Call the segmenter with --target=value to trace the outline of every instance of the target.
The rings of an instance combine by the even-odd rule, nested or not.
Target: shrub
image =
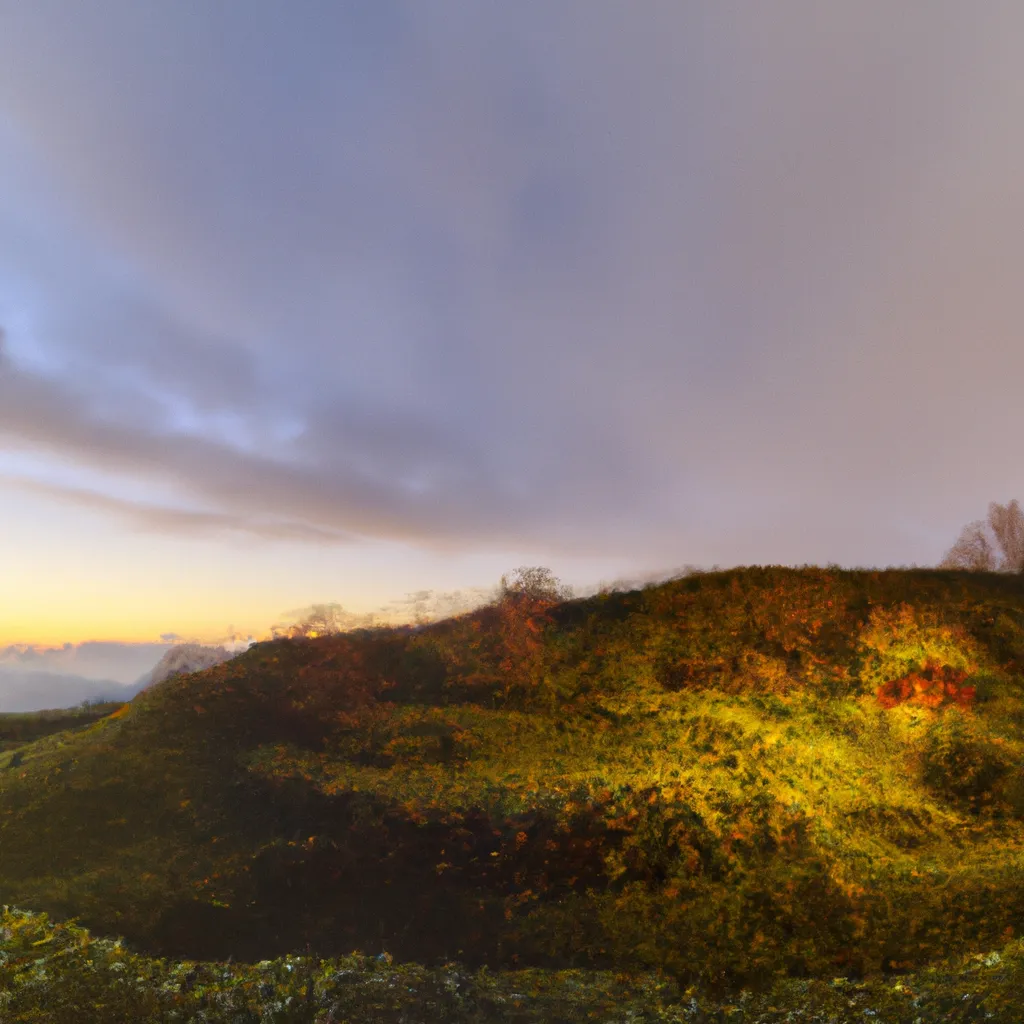
[[[858,638],[859,674],[863,688],[880,696],[881,687],[907,679],[910,692],[935,694],[947,681],[959,689],[965,678],[978,670],[979,655],[975,645],[963,627],[944,624],[935,613],[903,603],[894,606],[874,609]],[[894,698],[907,688],[897,686],[885,691],[886,699]],[[927,681],[926,685],[916,686],[917,681]]]
[[[947,799],[967,803],[975,810],[990,802],[997,785],[1011,769],[1011,756],[1003,741],[986,734],[975,720],[967,718],[957,710],[949,713],[936,721],[930,730],[923,757],[924,782]]]
[[[961,670],[928,662],[920,673],[911,673],[899,679],[884,683],[876,689],[876,698],[881,707],[892,708],[901,703],[910,703],[932,708],[953,704],[966,708],[972,704],[975,696],[975,688],[965,684],[966,674]]]
[[[1000,798],[1007,806],[1011,814],[1018,818],[1024,818],[1024,768],[1018,767],[1008,772],[1002,780],[997,791]]]

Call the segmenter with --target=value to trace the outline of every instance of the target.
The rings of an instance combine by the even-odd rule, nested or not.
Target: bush
[[[873,609],[858,639],[858,653],[860,657],[860,678],[866,690],[877,694],[880,688],[894,681],[914,676],[934,675],[935,671],[950,673],[950,680],[955,676],[958,684],[978,669],[979,656],[974,643],[963,628],[943,623],[936,614],[901,603],[891,607]]]
[[[976,722],[957,711],[950,711],[937,721],[930,729],[923,757],[924,782],[945,798],[958,802],[966,802],[975,812],[991,801],[997,785],[1008,773],[1012,765],[1011,756],[1002,741],[986,734]]]
[[[1016,767],[1006,774],[998,788],[998,795],[1007,806],[1011,814],[1018,818],[1024,819],[1024,768]]]
[[[893,708],[899,704],[910,703],[934,709],[946,705],[955,704],[965,708],[970,706],[975,697],[975,686],[965,684],[966,675],[962,670],[954,669],[928,662],[920,673],[916,672],[881,685],[876,689],[876,697],[879,704],[886,708]]]

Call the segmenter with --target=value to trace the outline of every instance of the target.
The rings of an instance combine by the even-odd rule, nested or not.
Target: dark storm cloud
[[[0,3],[0,315],[9,335],[0,375],[0,436],[5,444],[172,486],[184,507],[140,503],[65,486],[64,495],[167,532],[230,530],[323,542],[363,535],[442,544],[549,544],[666,562],[935,560],[962,522],[1021,486],[1009,462],[1024,416],[1014,390],[1023,370],[1019,177],[1024,162],[1016,52],[1024,17],[1014,5],[776,3],[768,6],[587,3],[289,4]]]

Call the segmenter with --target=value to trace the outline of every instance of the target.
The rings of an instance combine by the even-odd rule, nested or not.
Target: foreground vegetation
[[[0,892],[3,902],[78,920],[98,934],[125,936],[142,989],[165,990],[181,968],[158,958],[212,962],[188,968],[239,994],[301,974],[313,1001],[303,1010],[252,1003],[249,1020],[326,1019],[338,971],[369,978],[375,954],[395,958],[384,972],[425,1019],[574,1019],[565,992],[596,993],[616,984],[614,1020],[706,1019],[771,1020],[772,1007],[843,1021],[873,1008],[887,1020],[1013,1019],[1024,911],[1024,579],[1012,575],[929,570],[878,572],[766,568],[697,575],[631,593],[556,602],[542,592],[509,592],[493,607],[415,631],[391,629],[262,644],[210,671],[166,681],[91,726],[45,737],[0,757]],[[487,986],[524,986],[525,978],[555,999],[533,994],[494,1017]],[[453,970],[476,1001],[416,1005],[445,993]],[[77,949],[116,954],[63,924],[55,931]],[[354,1004],[333,1019],[400,1019],[381,1007],[358,1015]],[[51,926],[14,914],[4,933]],[[379,980],[344,988],[358,1002]],[[170,1014],[175,1005],[152,1003],[143,1012]]]
[[[1019,1024],[1024,974],[1024,942],[1014,941],[1001,950],[951,959],[901,978],[852,981],[842,977],[814,980],[776,979],[768,991],[741,990],[727,999],[712,997],[695,987],[685,989],[661,975],[571,970],[468,971],[457,962],[432,968],[394,962],[390,955],[351,955],[330,960],[295,955],[253,964],[174,962],[133,953],[119,941],[96,939],[73,923],[53,924],[44,916],[4,907],[0,916],[0,1013],[7,1024],[45,1021],[49,1024],[169,1024],[204,1021],[214,1024],[323,1024],[346,1021],[374,1024],[450,1023],[455,1024],[556,1024],[591,1021],[675,1024],[718,1021],[739,1024],[780,1024],[784,1022],[860,1022],[877,1018],[891,1024],[990,1020],[996,1024]]]

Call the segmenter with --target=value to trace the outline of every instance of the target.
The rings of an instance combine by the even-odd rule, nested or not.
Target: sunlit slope
[[[664,967],[681,977],[733,983],[781,972],[828,975],[917,966],[940,954],[999,945],[1024,927],[1024,777],[1021,772],[1024,644],[1024,587],[1018,577],[944,572],[748,569],[691,577],[653,588],[552,606],[525,598],[416,632],[386,631],[262,645],[211,671],[171,680],[139,695],[127,709],[78,733],[53,735],[0,759],[0,888],[3,902],[79,918],[96,931],[121,934],[150,951],[197,957],[260,958],[289,950],[390,952],[401,958],[523,965]]]

